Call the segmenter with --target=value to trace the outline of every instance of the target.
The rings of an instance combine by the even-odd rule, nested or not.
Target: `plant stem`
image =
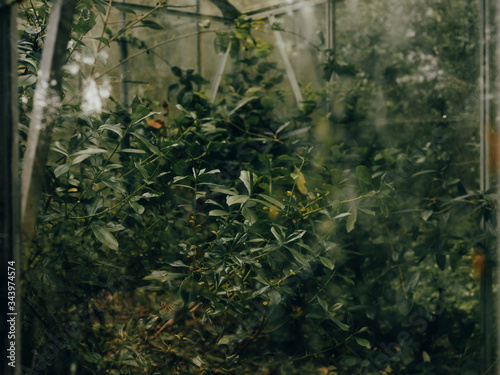
[[[112,8],[113,0],[110,0],[109,3],[105,18],[101,32],[100,38],[102,38],[103,37],[105,32]],[[102,43],[101,39],[100,41],[99,39],[96,51],[98,54],[102,48],[101,49]],[[93,64],[90,72],[90,76],[92,76],[93,73],[95,68],[95,64]],[[111,41],[110,39],[109,43]]]
[[[155,44],[152,46],[145,49],[141,50],[136,53],[131,55],[126,58],[121,60],[116,64],[107,69],[103,72],[102,72],[95,78],[96,80],[102,77],[106,74],[120,66],[123,63],[142,54],[152,50],[158,47],[169,43],[175,41],[194,36],[200,33],[216,32],[223,31],[228,31],[231,29],[224,28],[226,29],[208,30],[202,30],[199,32],[194,32],[171,38]]]
[[[116,39],[125,32],[133,27],[133,26],[147,17],[155,11],[163,6],[168,1],[164,0],[155,5],[157,6],[145,14],[139,17],[134,20],[128,25],[120,30],[112,37],[108,40],[108,43],[110,43]],[[103,33],[101,34],[101,38],[104,32],[104,27],[106,26],[108,18],[107,14],[106,19],[106,20],[103,27]],[[96,52],[99,52],[103,48],[99,46]],[[110,7],[111,5],[112,0],[110,2]]]

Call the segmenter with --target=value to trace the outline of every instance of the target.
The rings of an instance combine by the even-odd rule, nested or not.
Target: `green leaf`
[[[146,151],[139,149],[123,149],[118,152],[129,153],[133,153],[142,154],[146,153]]]
[[[254,279],[268,286],[270,285],[269,280],[268,282],[260,272],[258,275],[254,277]]]
[[[118,246],[118,242],[116,239],[106,228],[102,227],[98,227],[97,225],[92,225],[91,228],[96,238],[103,244],[113,250],[118,250],[119,244]]]
[[[155,30],[161,30],[165,29],[161,25],[154,21],[148,20],[141,20],[142,25],[141,26],[149,28]]]
[[[221,173],[220,169],[215,169],[205,172],[206,175],[215,174]]]
[[[257,223],[257,217],[255,213],[250,209],[248,207],[244,207],[242,210],[242,214],[247,221],[248,221],[250,225],[253,225],[256,221]]]
[[[441,269],[443,272],[446,266],[446,255],[441,252],[437,252],[435,256],[437,265]]]
[[[94,155],[102,153],[106,153],[107,151],[103,149],[93,148],[87,148],[89,149],[82,150],[75,153],[71,156],[76,156],[72,162],[72,165],[76,165],[80,163],[91,156]]]
[[[416,271],[411,277],[407,283],[406,288],[406,293],[410,293],[415,288],[418,283],[420,276],[420,271]]]
[[[354,208],[351,214],[348,218],[346,222],[346,228],[347,232],[351,232],[354,228],[357,218],[357,210],[355,209]]]
[[[328,311],[328,303],[320,298],[321,297],[317,296],[317,300],[321,307],[326,311]]]
[[[152,271],[150,275],[144,277],[144,280],[153,280],[161,282],[164,282],[177,279],[181,277],[185,277],[185,273],[173,273],[165,271]]]
[[[257,96],[250,96],[252,97],[247,97],[242,100],[236,104],[235,108],[231,110],[228,114],[228,117],[232,116],[233,114],[248,103],[258,98]]]
[[[337,319],[333,317],[331,317],[330,320],[336,324],[341,330],[346,332],[349,331],[350,326],[346,324],[341,322]]]
[[[84,357],[85,360],[91,363],[95,363],[99,362],[102,358],[102,357],[99,353],[91,352],[86,352],[83,357]]]
[[[329,269],[332,270],[335,268],[335,264],[334,263],[331,259],[324,257],[320,257],[320,260],[323,265]]]
[[[177,66],[173,66],[172,68],[171,66],[171,70],[174,75],[180,78],[182,77],[182,69]]]
[[[358,345],[365,347],[369,349],[370,347],[371,346],[369,341],[365,339],[356,337],[355,339]]]
[[[25,75],[19,76],[18,81],[18,85],[21,86],[29,86],[35,84],[37,81],[37,76],[33,74],[29,74]]]
[[[381,211],[382,214],[387,218],[389,215],[389,211],[388,207],[385,203],[381,202],[379,202],[379,207]]]
[[[306,257],[296,250],[292,248],[288,247],[286,247],[297,261],[300,265],[304,266],[308,266],[309,264]]]
[[[295,241],[303,237],[306,232],[306,230],[298,230],[294,232],[286,239],[285,244],[287,244]]]
[[[177,95],[180,89],[180,85],[178,83],[174,83],[169,86],[167,92],[167,99],[169,99],[173,96]]]
[[[373,185],[373,181],[370,173],[368,168],[365,166],[361,165],[357,167],[356,168],[356,175],[359,181],[367,185]]]
[[[193,364],[194,364],[198,367],[200,367],[206,364],[206,362],[199,356],[201,355],[198,355],[192,359]]]
[[[59,166],[54,170],[54,174],[56,178],[60,177],[60,176],[65,174],[66,173],[70,170],[70,166],[67,164],[63,164]]]
[[[131,133],[131,134],[140,140],[150,151],[156,155],[161,156],[163,156],[163,154],[156,146],[152,144],[144,137],[134,132]]]
[[[126,6],[120,5],[116,3],[113,3],[113,7],[115,7],[119,10],[123,12],[132,14],[136,14],[134,10]]]
[[[229,214],[229,213],[225,211],[221,210],[212,210],[209,212],[209,216],[223,216],[221,217],[228,216]]]
[[[376,212],[368,209],[359,208],[360,211],[364,213],[369,215],[374,216],[376,215]]]
[[[280,293],[275,289],[271,289],[270,291],[269,289],[268,296],[269,300],[275,305],[277,305],[281,302],[282,298]]]
[[[152,116],[156,114],[160,114],[160,112],[152,112],[150,108],[145,106],[141,104],[138,104],[134,109],[132,113],[131,120],[132,125],[134,125],[144,120],[148,117]]]
[[[257,194],[261,197],[270,203],[274,205],[282,210],[285,210],[285,205],[281,202],[274,198],[264,194]]]
[[[106,150],[97,148],[88,148],[83,150],[82,150],[72,154],[72,156],[85,155],[91,155],[96,154],[108,152]]]
[[[335,216],[334,218],[333,216],[333,219],[337,219],[345,217],[351,215],[351,213],[350,212],[346,212]]]
[[[179,292],[180,296],[184,302],[185,303],[190,303],[195,301],[197,297],[199,288],[197,283],[195,282],[193,278],[193,274],[187,276],[182,282],[179,288]]]
[[[244,340],[247,336],[243,334],[230,334],[224,336],[219,340],[217,344],[220,345],[231,345],[236,344]]]
[[[101,42],[109,48],[110,47],[109,40],[107,38],[103,37],[93,37],[95,38],[91,38],[97,40]]]
[[[119,124],[103,124],[105,125],[101,125],[97,130],[103,132],[101,131],[107,130],[113,132],[119,136],[121,138],[123,135],[122,126]]]
[[[280,246],[282,246],[284,241],[284,237],[279,234],[278,233],[274,227],[272,227],[271,230],[271,232],[278,242]]]
[[[432,210],[425,210],[427,211],[423,211],[420,216],[421,216],[421,218],[425,221],[426,221],[432,216],[433,212]]]
[[[144,213],[145,209],[144,207],[135,201],[129,201],[130,206],[134,209],[134,211],[140,215],[142,215]]]
[[[226,198],[226,202],[228,206],[230,206],[236,204],[244,204],[249,198],[249,196],[243,195],[235,195],[233,196],[227,196]]]
[[[241,171],[239,179],[243,182],[247,190],[249,195],[251,195],[253,187],[254,182],[257,180],[257,176],[253,173],[248,171]]]
[[[69,156],[69,154],[67,150],[60,142],[56,141],[51,147],[50,149],[53,151],[57,152],[63,154],[61,155]]]
[[[168,264],[172,266],[173,267],[186,267],[188,268],[191,267],[185,264],[180,260],[176,260],[178,261],[175,261],[171,263]]]
[[[149,178],[149,175],[147,171],[140,163],[134,162],[135,167],[141,174],[145,180]]]
[[[116,223],[111,222],[106,225],[106,229],[107,229],[111,232],[116,232],[124,230],[125,228],[123,225]]]

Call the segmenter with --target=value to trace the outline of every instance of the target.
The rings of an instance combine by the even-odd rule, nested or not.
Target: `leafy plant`
[[[168,105],[136,97],[130,107],[89,111],[77,96],[76,82],[66,74],[65,103],[59,110],[35,241],[29,252],[24,277],[26,365],[40,373],[64,373],[74,361],[87,373],[243,374],[300,373],[470,373],[479,354],[476,318],[478,285],[471,277],[470,250],[479,264],[484,250],[496,245],[493,226],[482,228],[480,221],[495,216],[495,195],[477,190],[476,161],[466,170],[472,154],[460,152],[465,141],[475,144],[476,132],[466,112],[475,110],[466,95],[475,84],[475,74],[468,71],[477,47],[452,39],[458,27],[447,15],[446,1],[426,2],[428,16],[417,18],[424,5],[409,2],[404,26],[427,37],[400,44],[379,19],[397,14],[399,7],[388,11],[386,3],[365,1],[361,13],[339,3],[338,49],[325,51],[324,77],[331,84],[318,91],[302,86],[304,101],[299,107],[288,93],[286,77],[274,58],[274,46],[258,33],[270,26],[263,21],[239,16],[232,30],[216,32],[215,48],[229,52],[237,69],[224,77],[215,103],[210,102],[202,87],[209,82],[193,69],[171,66],[176,81],[167,88],[167,99],[179,112],[168,114]],[[134,18],[117,30],[105,27],[112,6],[135,16],[133,9],[99,2],[80,2],[76,16],[68,58],[69,66],[88,54],[99,61],[99,51],[124,37],[142,48],[139,54],[153,49],[130,34],[138,26],[159,30],[164,26],[146,18],[166,4],[161,1],[152,12]],[[23,14],[26,21],[20,44],[20,96],[23,125],[28,125],[48,6],[39,4]],[[470,29],[478,15],[472,5],[459,1],[453,10],[463,18],[470,41],[477,39]],[[95,49],[87,48],[89,31],[94,29],[99,12],[105,21]],[[97,78],[92,65],[79,71],[90,87]],[[47,353],[56,336],[58,350],[52,358]],[[430,65],[438,73],[428,75]]]

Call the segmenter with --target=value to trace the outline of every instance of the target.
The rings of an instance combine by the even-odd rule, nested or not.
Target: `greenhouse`
[[[1,231],[0,236],[2,374],[59,375],[124,374],[344,375],[369,374],[500,375],[498,308],[498,192],[500,161],[499,115],[500,103],[500,9],[492,0],[20,0],[0,0]]]

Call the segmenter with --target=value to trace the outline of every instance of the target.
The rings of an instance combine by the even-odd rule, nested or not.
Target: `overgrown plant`
[[[83,373],[222,374],[325,373],[447,373],[458,370],[467,375],[476,357],[475,286],[465,259],[472,248],[490,247],[494,236],[479,225],[481,218],[495,209],[491,196],[475,189],[475,177],[465,178],[454,163],[455,147],[465,136],[444,117],[457,97],[465,102],[465,94],[457,91],[436,94],[442,76],[411,84],[403,79],[421,68],[418,63],[393,60],[381,75],[355,45],[366,36],[361,31],[327,54],[330,60],[324,65],[324,78],[335,78],[327,89],[316,92],[303,87],[304,101],[299,109],[287,93],[287,80],[273,57],[273,45],[258,37],[267,24],[243,16],[237,19],[233,30],[218,33],[216,45],[223,52],[230,46],[233,62],[241,68],[223,78],[216,102],[212,104],[200,87],[208,82],[191,68],[171,67],[177,81],[167,89],[168,101],[177,103],[178,116],[169,115],[156,103],[136,97],[130,107],[84,112],[69,75],[53,144],[36,237],[24,274],[25,326],[25,368],[37,373],[64,373],[76,362]],[[20,45],[22,123],[27,126],[48,5],[43,3],[25,12],[27,24]],[[68,52],[69,65],[91,50],[85,46],[98,14],[106,22],[113,3],[80,2],[75,22],[72,46]],[[374,98],[387,100],[385,118],[399,121],[382,125],[392,129],[405,124],[399,115],[411,99],[415,109],[434,103],[428,117],[418,123],[407,139],[376,131],[381,110],[373,107]],[[139,15],[116,32],[104,27],[94,40],[98,45],[93,54],[128,34],[134,26],[163,27]],[[442,40],[438,49],[443,66],[460,52],[463,59],[471,59],[471,51],[447,48]],[[386,59],[403,46],[380,43],[385,49],[372,51],[371,58]],[[375,14],[383,13],[384,6],[366,3]],[[433,18],[420,28],[443,27]],[[414,49],[430,54],[428,45],[415,43]],[[469,18],[475,17],[464,2],[460,2]],[[366,24],[378,35],[381,24]],[[446,74],[462,74],[449,66]],[[323,112],[328,100],[332,112]],[[435,8],[444,13],[441,1]],[[453,276],[457,282],[444,285]]]

